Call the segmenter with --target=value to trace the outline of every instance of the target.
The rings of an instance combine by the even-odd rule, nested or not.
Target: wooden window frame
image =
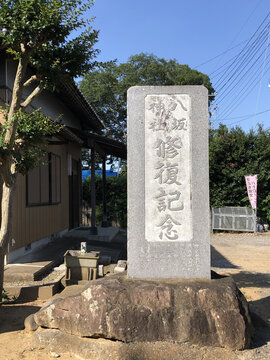
[[[42,165],[38,165],[39,171],[39,196],[40,202],[29,202],[29,174],[26,175],[26,207],[48,206],[49,205],[57,205],[61,203],[61,156],[57,154],[51,152],[49,153],[48,154],[48,181],[49,201],[47,202],[41,202],[42,196],[41,190],[42,192],[40,177],[41,179],[41,169]],[[56,175],[56,186],[56,199],[53,199],[52,188],[52,160],[53,158],[58,159],[58,165],[59,176],[57,179],[57,172]]]
[[[50,153],[49,156],[49,165],[50,163],[49,170],[49,193],[50,205],[56,205],[61,203],[61,156],[53,153]],[[53,158],[58,159],[59,161],[59,178],[57,178],[57,173],[54,175],[56,175],[56,200],[53,199],[52,186],[52,164]],[[57,184],[58,180],[59,182],[59,184]],[[58,193],[59,191],[59,195]]]

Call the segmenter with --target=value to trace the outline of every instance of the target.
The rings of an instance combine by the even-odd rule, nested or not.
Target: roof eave
[[[94,131],[100,133],[105,127],[103,123],[93,108],[73,81],[66,80],[62,82],[61,86],[59,88],[59,92],[62,98],[62,99],[66,104],[69,108],[72,102],[72,106],[73,112],[77,111],[80,116],[81,125],[83,130],[87,130]]]

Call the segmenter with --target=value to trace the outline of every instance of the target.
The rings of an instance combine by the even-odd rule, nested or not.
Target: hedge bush
[[[107,177],[106,182],[106,191],[107,213],[107,219],[109,225],[119,226],[122,228],[127,228],[127,175],[128,174],[124,173],[117,177]],[[100,226],[102,222],[103,218],[103,204],[102,181],[102,177],[96,175],[96,217],[97,225]],[[83,181],[83,199],[90,207],[91,201],[91,175]]]

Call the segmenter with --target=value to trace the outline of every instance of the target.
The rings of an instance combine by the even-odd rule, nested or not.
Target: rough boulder
[[[148,280],[138,280],[128,279],[119,276],[89,282],[80,295],[57,300],[37,312],[34,317],[36,324],[42,327],[54,329],[58,329],[64,333],[85,337],[113,339],[125,342],[158,341],[192,342],[193,344],[218,346],[233,349],[246,349],[250,344],[252,332],[252,327],[247,302],[231,278],[212,280]]]

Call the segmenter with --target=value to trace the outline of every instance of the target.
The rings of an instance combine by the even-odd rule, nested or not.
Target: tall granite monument
[[[96,358],[97,345],[93,339],[89,341],[89,337],[114,340],[108,345],[109,352],[102,347],[104,358],[123,358],[123,354],[136,354],[141,358],[148,358],[150,353],[156,358],[160,357],[170,360],[182,352],[179,343],[227,347],[236,350],[247,348],[251,343],[252,325],[247,302],[231,278],[210,280],[209,210],[208,196],[208,93],[204,86],[174,86],[170,87],[134,87],[128,90],[128,279],[124,276],[105,277],[88,283],[77,296],[54,299],[26,321],[26,325],[40,329],[35,335],[37,346],[47,344],[54,351],[61,351],[63,344],[69,344],[72,353],[84,358]],[[170,352],[172,341],[179,346],[176,352]],[[161,341],[161,347],[154,346]],[[144,345],[133,346],[140,343]]]
[[[208,90],[202,86],[140,86],[128,89],[128,278],[210,278],[209,208],[208,127]]]

